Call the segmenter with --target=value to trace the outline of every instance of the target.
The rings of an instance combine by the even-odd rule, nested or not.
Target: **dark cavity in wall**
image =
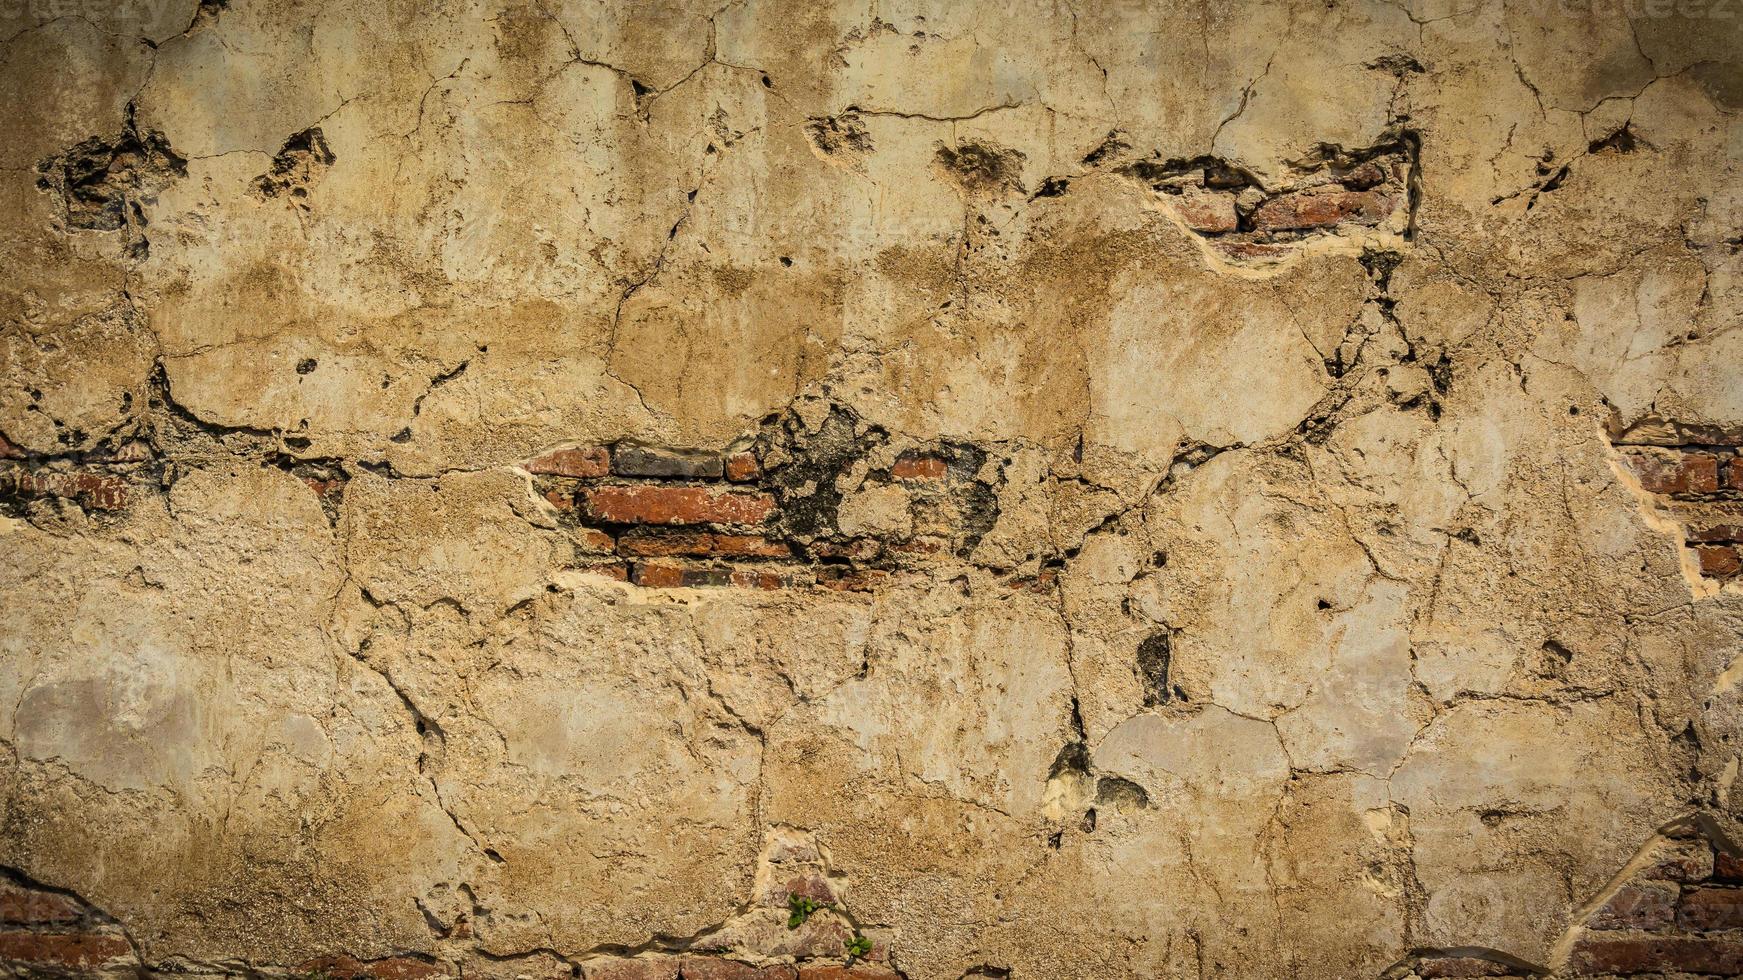
[[[142,260],[150,248],[142,230],[147,223],[145,206],[154,203],[158,194],[176,180],[186,176],[186,160],[177,154],[160,131],[139,131],[130,105],[121,133],[115,138],[93,137],[76,144],[63,153],[38,163],[38,188],[57,197],[62,206],[66,228],[99,231],[127,231],[130,257]]]
[[[314,127],[292,135],[283,145],[273,160],[268,172],[257,177],[251,184],[252,193],[263,200],[285,196],[297,199],[306,197],[308,188],[317,183],[336,159],[328,145],[320,128]]]
[[[1170,671],[1172,651],[1171,631],[1164,629],[1153,633],[1140,643],[1137,650],[1137,666],[1144,690],[1144,705],[1149,706],[1168,704],[1176,693],[1170,684]]]

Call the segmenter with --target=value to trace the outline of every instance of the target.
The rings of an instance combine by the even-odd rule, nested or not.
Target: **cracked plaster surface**
[[[1601,5],[898,3],[230,3],[95,6],[0,24],[3,125],[0,433],[33,461],[76,464],[146,446],[154,485],[117,516],[40,503],[3,517],[0,862],[79,893],[117,917],[146,963],[288,963],[337,949],[365,958],[418,950],[469,963],[641,948],[699,935],[739,913],[776,827],[813,833],[906,976],[955,978],[986,964],[1026,977],[1374,976],[1415,949],[1480,945],[1549,967],[1573,918],[1657,828],[1696,811],[1735,829],[1742,592],[1692,581],[1675,539],[1616,471],[1607,431],[1653,414],[1721,428],[1741,424],[1743,19],[1648,17]],[[988,448],[1000,473],[996,521],[967,558],[870,594],[638,589],[575,570],[570,541],[517,463],[560,443],[726,444],[772,413],[825,404],[909,440],[954,439]],[[1409,137],[1411,194],[1390,221],[1292,235],[1262,262],[1216,254],[1135,167],[1235,170],[1260,198],[1305,185],[1336,155]],[[116,227],[91,226],[41,167],[87,140],[151,147],[174,155],[115,150]],[[349,477],[330,514],[297,473],[312,464]],[[1140,670],[1140,644],[1169,637],[1162,695]],[[457,902],[472,920],[466,943],[431,926]],[[1056,573],[1039,592],[1001,584],[1045,568]]]

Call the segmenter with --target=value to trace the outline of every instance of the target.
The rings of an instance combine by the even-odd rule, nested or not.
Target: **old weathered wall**
[[[1738,862],[1743,704],[1743,4],[1735,0],[1205,0],[672,0],[16,0],[0,22],[0,552],[0,971],[430,977],[1357,978],[1565,973],[1743,975],[1743,865]],[[823,906],[789,930],[794,896]]]

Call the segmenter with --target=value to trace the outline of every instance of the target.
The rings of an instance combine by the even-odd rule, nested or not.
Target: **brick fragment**
[[[629,567],[627,563],[618,561],[586,563],[577,566],[577,570],[585,573],[598,575],[618,581],[629,581]]]
[[[620,554],[642,557],[706,556],[751,557],[791,557],[791,550],[785,543],[769,539],[762,536],[692,531],[671,533],[635,530],[625,534],[619,542]]]
[[[583,553],[598,554],[608,554],[616,550],[617,544],[610,534],[593,528],[581,528],[577,535],[577,546]]]
[[[545,454],[527,462],[524,467],[529,473],[552,475],[574,478],[590,478],[608,475],[611,467],[610,453],[603,447],[592,446],[559,449]]]
[[[637,958],[609,958],[584,961],[582,965],[583,980],[678,980],[680,960],[669,957],[641,957]]]
[[[1391,196],[1376,190],[1349,191],[1317,189],[1280,195],[1262,203],[1253,215],[1253,227],[1266,231],[1303,230],[1330,227],[1346,222],[1364,225],[1377,224],[1391,213],[1394,201]]]
[[[1739,883],[1743,883],[1743,856],[1735,855],[1722,850],[1715,850],[1713,879],[1718,881]]]
[[[1632,938],[1589,935],[1582,938],[1572,949],[1568,962],[1569,971],[1576,974],[1620,975],[1678,973],[1733,975],[1743,973],[1743,940],[1717,937],[1672,937],[1660,936]]]
[[[1686,929],[1703,930],[1743,929],[1743,889],[1701,887],[1692,889],[1682,897],[1682,901],[1677,913],[1677,923]]]
[[[747,482],[757,480],[761,475],[760,464],[753,452],[737,452],[727,457],[725,464],[725,474],[727,479],[734,482]]]
[[[612,454],[612,470],[620,476],[695,479],[719,479],[723,473],[723,458],[721,453],[707,450],[662,448],[627,441],[616,446]]]
[[[934,480],[943,479],[948,473],[948,462],[942,457],[928,454],[912,453],[903,453],[895,462],[891,469],[892,477],[903,480]]]
[[[1704,544],[1698,546],[1696,550],[1702,574],[1711,577],[1730,577],[1743,571],[1743,556],[1736,547],[1729,545]]]
[[[84,916],[83,908],[77,900],[64,895],[0,881],[0,922],[18,925],[59,925],[74,922]]]
[[[545,499],[549,502],[558,510],[564,512],[571,511],[574,507],[574,494],[558,489],[551,489],[545,493]]]
[[[39,968],[81,969],[97,967],[118,959],[131,958],[132,949],[123,936],[106,933],[46,933],[19,930],[0,932],[0,961],[30,964]]]
[[[683,980],[795,980],[797,972],[793,966],[782,964],[759,967],[733,960],[717,957],[688,957],[683,960],[680,973]]]
[[[1655,930],[1668,926],[1676,912],[1678,892],[1676,885],[1657,883],[1633,883],[1621,887],[1610,900],[1592,914],[1586,924],[1588,928],[1600,930],[1630,929]]]
[[[1413,971],[1424,980],[1464,980],[1464,978],[1503,977],[1514,975],[1516,971],[1507,964],[1479,957],[1459,956],[1422,957]]]
[[[1713,873],[1714,865],[1713,853],[1709,844],[1703,839],[1671,841],[1656,857],[1655,863],[1642,870],[1640,878],[1679,882],[1695,882],[1705,880]]]
[[[685,587],[698,588],[727,587],[732,584],[731,570],[722,568],[688,568],[683,571],[682,583]]]
[[[643,486],[610,486],[593,489],[586,494],[586,511],[594,519],[616,523],[677,525],[714,523],[723,524],[756,524],[767,518],[775,508],[773,498],[765,493],[699,487]]]
[[[128,483],[119,476],[89,472],[45,471],[30,472],[22,469],[15,469],[0,476],[0,492],[9,492],[26,497],[55,497],[74,500],[87,509],[104,510],[118,510],[125,508],[128,490]]]
[[[1195,231],[1210,234],[1224,233],[1236,230],[1238,223],[1234,195],[1225,192],[1205,191],[1187,187],[1181,194],[1169,198],[1170,204],[1183,223]]]
[[[1688,533],[1688,540],[1692,542],[1734,542],[1743,541],[1743,525],[1731,524],[1708,524],[1691,526]]]
[[[1715,492],[1718,488],[1718,459],[1708,453],[1669,451],[1637,451],[1626,454],[1625,458],[1647,492],[1663,494],[1695,494]]]
[[[655,563],[637,563],[634,567],[631,578],[634,584],[646,588],[677,588],[683,585],[684,571],[682,567]]]
[[[1366,190],[1386,181],[1386,171],[1374,161],[1367,161],[1352,168],[1338,179],[1346,187],[1357,190]]]
[[[1247,241],[1235,241],[1219,240],[1211,243],[1212,247],[1227,258],[1234,260],[1258,260],[1280,258],[1290,253],[1289,246]]]
[[[637,562],[634,566],[630,579],[636,585],[648,588],[700,588],[725,587],[732,584],[732,570],[722,568],[698,568],[656,563]]]
[[[1743,489],[1743,456],[1735,456],[1726,461],[1724,483],[1727,488],[1734,489]]]
[[[9,441],[4,435],[0,435],[0,459],[17,459],[24,458],[25,454],[22,449]]]

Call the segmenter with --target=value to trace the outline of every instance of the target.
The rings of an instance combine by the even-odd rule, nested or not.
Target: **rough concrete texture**
[[[1743,973],[1738,767],[1743,741],[1743,5],[1733,0],[1282,0],[1278,2],[638,0],[21,0],[0,10],[0,371],[0,743],[0,971],[36,974],[629,977],[1328,977]],[[794,896],[821,906],[789,930]]]

